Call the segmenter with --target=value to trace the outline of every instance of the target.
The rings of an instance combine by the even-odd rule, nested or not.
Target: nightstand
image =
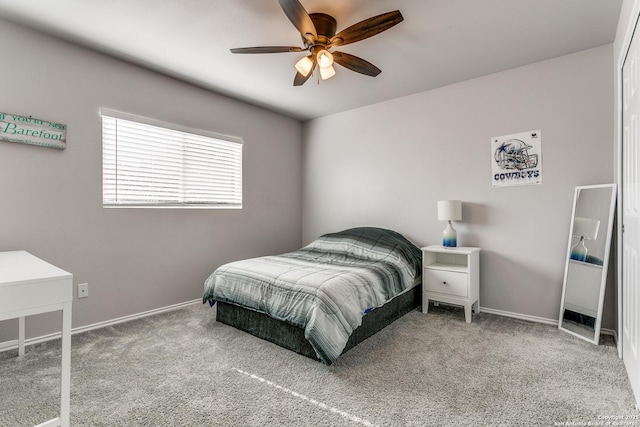
[[[472,317],[472,307],[475,306],[475,312],[480,313],[479,294],[479,258],[480,248],[470,247],[445,247],[438,245],[422,247],[423,277],[422,309],[423,313],[427,313],[430,300],[465,306],[465,321],[470,324]]]

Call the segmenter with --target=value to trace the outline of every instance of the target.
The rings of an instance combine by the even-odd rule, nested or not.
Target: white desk
[[[19,318],[19,335],[18,340],[19,356],[24,355],[25,327],[25,316],[54,311],[62,310],[62,351],[61,400],[60,416],[40,424],[39,426],[69,426],[70,402],[70,365],[72,301],[73,275],[50,264],[24,251],[0,252],[0,321],[15,318]]]

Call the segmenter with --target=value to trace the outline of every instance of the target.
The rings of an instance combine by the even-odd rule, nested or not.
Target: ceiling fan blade
[[[347,53],[341,52],[332,52],[334,61],[338,64],[353,71],[366,75],[370,76],[375,77],[381,73],[380,69],[374,65],[365,60],[353,55]]]
[[[289,19],[298,30],[304,39],[312,43],[317,37],[316,29],[311,18],[300,2],[297,0],[279,0],[279,3],[284,12]]]
[[[293,86],[300,86],[304,84],[313,74],[313,72],[316,66],[316,60],[315,55],[311,55],[311,59],[313,64],[311,70],[308,74],[309,75],[305,76],[299,72],[297,72],[294,78]]]
[[[294,52],[301,52],[307,50],[299,47],[275,46],[262,46],[260,47],[256,47],[234,48],[230,49],[231,52],[237,54],[258,54],[271,53]]]
[[[394,26],[403,21],[403,15],[397,10],[369,18],[353,25],[343,30],[330,39],[330,46],[338,46],[353,43],[376,35]]]
[[[301,73],[297,72],[294,79],[293,86],[300,86],[304,84],[311,76],[314,73],[310,72],[307,76],[302,75]]]

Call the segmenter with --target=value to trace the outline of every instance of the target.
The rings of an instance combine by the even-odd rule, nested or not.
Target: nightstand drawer
[[[466,297],[468,296],[468,273],[462,273],[438,270],[424,269],[423,291],[428,292],[437,292],[455,296]]]

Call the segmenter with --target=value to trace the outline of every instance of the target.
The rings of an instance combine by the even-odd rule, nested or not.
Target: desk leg
[[[70,390],[71,346],[71,332],[72,306],[71,302],[65,302],[63,306],[62,339],[62,353],[61,398],[60,421],[62,427],[68,427],[70,420]]]
[[[26,317],[22,316],[18,318],[19,322],[19,326],[18,343],[18,356],[24,356],[25,352],[25,318]]]

